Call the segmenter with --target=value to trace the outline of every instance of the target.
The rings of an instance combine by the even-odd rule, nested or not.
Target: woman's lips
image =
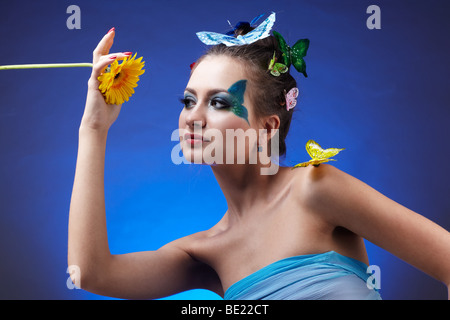
[[[184,139],[188,144],[193,145],[198,145],[203,143],[204,142],[210,142],[201,135],[189,133],[187,133],[184,135]]]

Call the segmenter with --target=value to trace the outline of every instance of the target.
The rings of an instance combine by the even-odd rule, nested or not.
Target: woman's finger
[[[130,56],[133,53],[129,52],[122,52],[118,53],[114,53],[100,56],[97,62],[93,65],[91,77],[92,80],[91,83],[98,86],[98,81],[97,79],[100,75],[105,69],[108,65],[114,62],[114,60],[120,60]]]
[[[101,56],[106,55],[108,54],[111,47],[112,47],[115,34],[115,28],[111,28],[108,32],[101,40],[93,52],[93,61],[94,65],[98,61]]]

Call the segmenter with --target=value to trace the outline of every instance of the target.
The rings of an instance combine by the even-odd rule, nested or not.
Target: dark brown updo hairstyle
[[[279,135],[279,156],[285,155],[286,151],[286,145],[285,141],[291,122],[293,109],[287,111],[285,97],[285,93],[297,86],[296,80],[290,75],[289,71],[278,76],[272,75],[268,69],[269,64],[275,53],[275,56],[278,62],[283,62],[282,53],[279,48],[277,40],[272,35],[247,45],[228,46],[221,44],[213,46],[194,64],[200,63],[205,57],[224,55],[242,61],[242,65],[245,67],[250,81],[246,85],[251,88],[249,91],[251,99],[254,105],[256,118],[259,119],[265,116],[276,115],[280,118]],[[235,36],[243,35],[254,29],[245,24],[235,30]]]

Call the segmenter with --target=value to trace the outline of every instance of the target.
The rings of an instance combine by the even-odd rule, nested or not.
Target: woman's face
[[[179,118],[179,123],[181,147],[185,158],[189,162],[214,164],[229,163],[242,163],[239,154],[243,157],[244,161],[248,160],[250,152],[256,149],[258,130],[250,125],[255,122],[254,109],[249,98],[247,77],[243,67],[238,60],[225,56],[206,56],[195,68],[185,90],[183,102],[184,106]]]

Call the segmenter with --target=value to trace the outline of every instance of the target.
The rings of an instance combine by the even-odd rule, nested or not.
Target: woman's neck
[[[255,208],[256,205],[261,205],[264,201],[271,198],[271,192],[281,171],[277,169],[275,174],[267,175],[261,174],[261,166],[253,164],[223,164],[210,166],[226,199],[228,207],[228,215],[232,218],[240,218],[254,211],[249,209]]]

